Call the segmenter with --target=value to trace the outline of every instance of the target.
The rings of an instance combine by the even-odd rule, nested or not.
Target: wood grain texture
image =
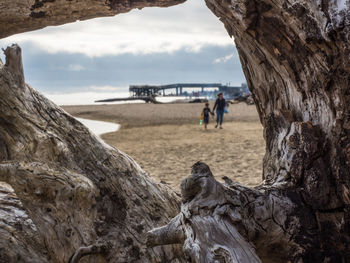
[[[324,1],[244,0],[228,1],[206,0],[207,5],[223,22],[230,36],[234,37],[248,85],[253,95],[264,129],[264,137],[266,141],[266,152],[263,164],[263,184],[255,189],[233,186],[237,194],[246,198],[228,200],[226,211],[235,219],[228,224],[238,230],[243,226],[246,241],[250,241],[257,254],[263,262],[350,262],[350,201],[350,59],[350,16],[349,5],[338,6],[339,1]],[[193,175],[183,183],[190,189],[182,193],[183,198],[182,211],[189,206],[188,199],[198,211],[194,214],[190,213],[188,222],[192,222],[192,231],[186,232],[187,238],[195,237],[193,242],[198,248],[203,246],[212,249],[226,239],[221,229],[224,224],[221,218],[216,216],[215,210],[219,208],[223,193],[232,191],[216,184],[210,192],[209,212],[206,206],[208,199],[202,193],[203,189],[193,181]],[[208,239],[201,238],[212,225],[216,226]],[[205,258],[209,263],[215,253],[211,252]],[[231,248],[224,253],[228,255],[238,248]],[[251,259],[242,259],[238,262],[250,262]],[[201,252],[194,258],[204,256]],[[252,199],[247,203],[243,200]],[[244,251],[250,248],[246,245]],[[230,244],[235,242],[231,239]]]
[[[156,185],[130,157],[103,143],[72,117],[25,84],[19,48],[14,45],[5,52],[8,59],[5,65],[0,65],[0,179],[11,185],[17,195],[9,204],[4,224],[0,224],[0,231],[8,237],[10,232],[14,243],[10,249],[6,242],[1,242],[1,260],[14,260],[18,257],[32,258],[31,262],[66,262],[80,257],[88,262],[218,262],[350,262],[350,18],[349,5],[338,6],[339,1],[234,0],[230,1],[206,0],[206,4],[223,22],[229,34],[234,37],[247,81],[254,98],[264,129],[266,152],[264,160],[264,183],[257,188],[251,189],[226,180],[226,185],[219,184],[213,177],[208,166],[202,163],[194,164],[191,175],[182,182],[182,202],[179,214],[179,197],[165,186]],[[1,37],[42,27],[128,11],[132,8],[156,5],[166,6],[177,2],[56,1],[6,1],[1,3]],[[15,209],[22,212],[19,222],[30,220],[27,228],[13,228]],[[36,238],[36,245],[28,244],[28,237]],[[15,195],[9,191],[4,198]]]
[[[156,184],[129,156],[106,144],[99,138],[94,135],[81,123],[33,89],[21,81],[24,77],[18,78],[21,68],[17,65],[21,59],[21,50],[16,44],[8,48],[8,53],[16,56],[8,56],[6,65],[0,65],[0,139],[1,146],[0,163],[0,181],[8,183],[16,193],[5,194],[0,201],[13,197],[9,212],[1,218],[5,223],[0,225],[0,231],[5,232],[12,228],[13,245],[8,246],[5,239],[1,241],[0,262],[21,262],[18,257],[24,262],[68,262],[75,253],[79,257],[86,252],[86,247],[98,248],[95,252],[84,257],[85,262],[183,262],[180,246],[169,246],[156,249],[146,249],[144,235],[149,229],[163,224],[177,213],[179,208],[179,198],[169,187]],[[18,229],[12,226],[12,219],[21,222]],[[27,240],[29,236],[35,237],[35,244]],[[20,210],[22,214],[20,218],[12,210]],[[25,228],[20,226],[29,220],[30,224]]]
[[[113,16],[120,13],[126,13],[136,8],[141,9],[145,7],[166,7],[184,2],[186,0],[156,0],[152,1],[146,0],[24,0],[3,0],[0,4],[0,38],[2,38],[15,34],[43,28],[49,26],[60,25],[68,23],[100,17]]]

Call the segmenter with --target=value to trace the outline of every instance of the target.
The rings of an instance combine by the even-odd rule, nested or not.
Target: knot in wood
[[[206,163],[198,161],[192,166],[191,175],[196,176],[194,175],[205,176],[213,176],[211,171],[209,167]]]
[[[208,165],[202,162],[197,162],[192,166],[191,175],[183,180],[181,183],[180,187],[182,196],[182,199],[183,203],[187,202],[191,200],[196,196],[203,192],[207,192],[203,189],[208,189],[208,181],[209,181],[214,179],[213,175]]]

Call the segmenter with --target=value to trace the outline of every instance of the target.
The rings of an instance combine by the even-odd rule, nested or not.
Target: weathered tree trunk
[[[1,254],[16,262],[16,257],[34,258],[30,261],[77,262],[81,256],[91,253],[99,253],[85,257],[87,261],[144,262],[183,260],[176,246],[158,246],[168,244],[182,244],[185,258],[194,262],[350,262],[350,25],[349,1],[293,0],[242,0],[228,1],[206,0],[208,7],[221,19],[230,35],[234,36],[245,74],[263,124],[267,148],[264,163],[264,183],[256,189],[250,189],[226,180],[226,186],[216,182],[206,164],[198,163],[194,165],[191,176],[182,183],[182,204],[180,213],[175,216],[178,204],[176,195],[169,190],[152,182],[129,157],[108,146],[92,135],[78,122],[25,84],[17,48],[11,48],[6,52],[10,61],[0,68],[0,155],[0,179],[9,183],[14,189],[20,201],[7,190],[7,221],[0,225],[0,231],[14,243],[10,246],[1,239]],[[26,20],[22,13],[18,12],[27,24],[2,29],[2,36],[38,27],[34,20]],[[40,27],[73,21],[65,16],[74,10],[68,8],[53,24],[45,12]],[[47,1],[35,1],[43,8],[67,3]],[[148,233],[146,242],[143,232],[170,221],[168,225]],[[93,9],[91,16],[106,15]],[[85,5],[78,1],[73,4],[85,10]],[[145,244],[158,250],[145,249]],[[140,1],[140,6],[148,5]]]
[[[234,37],[249,87],[253,94],[264,129],[266,148],[264,163],[263,185],[254,190],[231,184],[222,186],[212,178],[206,168],[198,172],[197,166],[182,187],[183,200],[182,211],[177,217],[183,218],[176,232],[183,230],[184,249],[194,262],[213,262],[215,258],[225,258],[226,262],[254,262],[258,260],[251,248],[255,247],[257,255],[265,262],[350,262],[350,72],[350,1],[342,6],[343,1],[318,1],[246,0],[228,1],[206,0],[208,7],[221,19],[230,35]],[[157,230],[149,233],[149,239],[159,241],[147,243],[151,246],[161,243],[163,233]],[[241,237],[251,243],[240,242]],[[234,248],[237,242],[243,245]]]
[[[143,234],[151,228],[167,221],[177,213],[179,208],[179,197],[166,186],[157,184],[128,156],[114,148],[107,145],[79,122],[40,94],[24,83],[20,48],[14,45],[6,49],[5,53],[7,58],[6,65],[0,64],[0,180],[10,185],[15,190],[16,196],[8,185],[2,185],[0,193],[0,262],[69,262],[76,262],[86,254],[86,262],[182,262],[182,255],[180,246],[170,246],[147,250]]]
[[[100,17],[113,16],[120,13],[125,13],[136,8],[141,9],[145,7],[168,7],[172,5],[183,3],[186,0],[156,0],[152,1],[146,0],[76,0],[25,0],[2,0],[0,3],[0,39],[15,34],[43,28],[47,26],[61,25],[68,23]]]

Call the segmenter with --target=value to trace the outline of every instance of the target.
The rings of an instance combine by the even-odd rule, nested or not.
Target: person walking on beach
[[[224,111],[226,104],[226,102],[224,98],[222,93],[220,93],[219,92],[218,97],[214,105],[213,112],[214,112],[216,108],[216,110],[217,120],[216,121],[217,123],[215,127],[216,129],[220,124],[220,129],[224,128],[222,126]]]
[[[204,128],[207,129],[207,126],[209,122],[209,114],[213,114],[213,111],[212,113],[209,107],[209,103],[207,103],[209,102],[205,103],[205,107],[202,112],[203,119],[204,123]]]

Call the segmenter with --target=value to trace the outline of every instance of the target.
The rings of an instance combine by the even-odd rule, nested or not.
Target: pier
[[[242,84],[242,86],[233,86],[223,85],[220,83],[176,83],[178,84],[158,85],[130,85],[129,87],[130,97],[126,98],[114,98],[95,101],[96,102],[104,102],[127,101],[142,100],[148,103],[160,103],[155,98],[158,96],[174,96],[181,97],[192,96],[196,97],[201,96],[212,96],[219,92],[223,92],[226,98],[231,99],[241,96],[244,92],[246,88],[246,84]],[[166,94],[166,90],[173,90],[175,93]],[[193,89],[198,89],[199,87],[199,92],[193,92]],[[187,91],[190,89],[191,93]]]
[[[220,92],[222,92],[228,95],[233,94],[231,95],[237,94],[241,92],[243,87],[239,86],[238,87],[223,85],[220,83],[176,83],[178,84],[160,85],[129,85],[129,91],[132,95],[132,97],[136,98],[140,97],[159,96],[186,96],[189,94],[184,90],[186,89],[201,88],[199,94],[204,95],[205,90],[216,88]],[[174,90],[175,94],[166,95],[165,92],[167,90]]]

